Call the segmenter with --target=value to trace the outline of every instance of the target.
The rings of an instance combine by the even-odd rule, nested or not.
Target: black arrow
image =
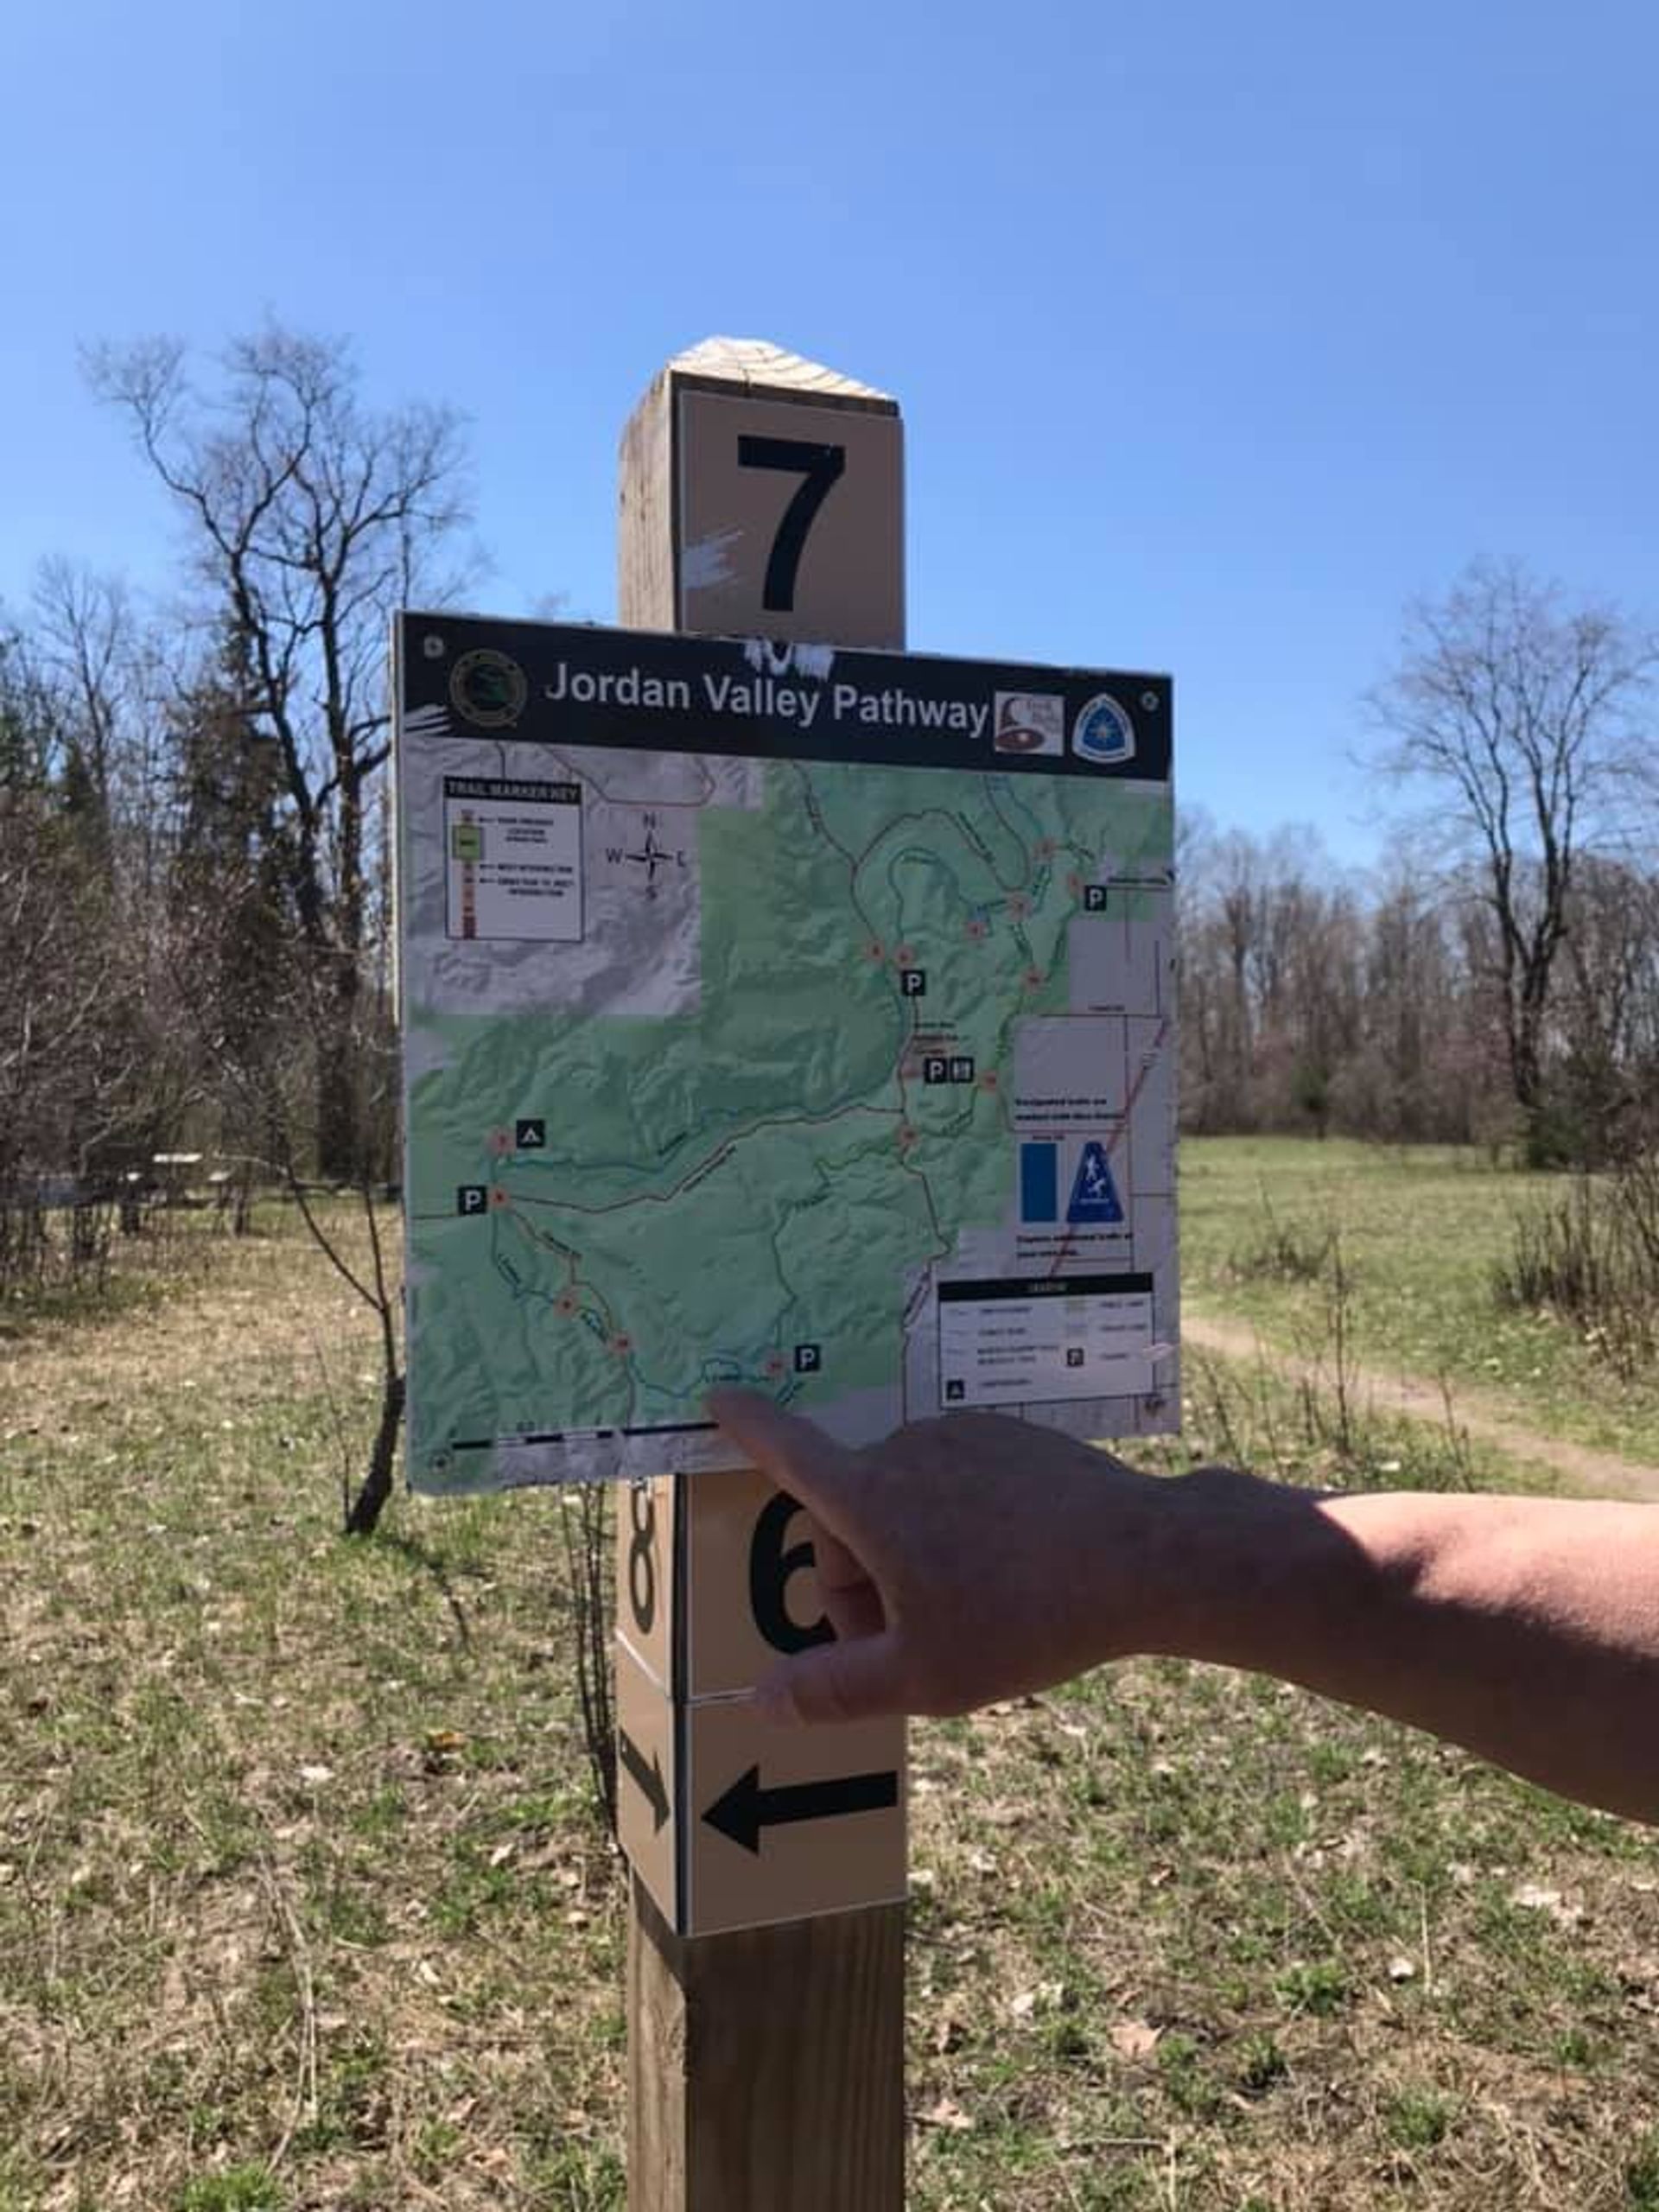
[[[670,1806],[668,1793],[655,1751],[648,1765],[643,1754],[623,1729],[618,1728],[618,1747],[620,1764],[645,1796],[653,1815],[653,1833],[658,1833],[669,1816]]]
[[[702,1816],[708,1824],[751,1853],[759,1855],[761,1829],[771,1826],[891,1808],[898,1803],[899,1781],[897,1771],[874,1772],[762,1789],[758,1764],[747,1770]]]

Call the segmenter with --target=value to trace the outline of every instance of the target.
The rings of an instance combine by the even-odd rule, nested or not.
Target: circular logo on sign
[[[1131,760],[1136,753],[1134,723],[1126,710],[1110,695],[1100,694],[1092,698],[1078,713],[1072,728],[1072,750],[1080,756],[1103,766]]]
[[[528,684],[523,671],[509,656],[493,648],[478,648],[461,655],[452,670],[448,687],[450,698],[457,711],[474,726],[488,729],[506,727],[517,722],[528,698]]]

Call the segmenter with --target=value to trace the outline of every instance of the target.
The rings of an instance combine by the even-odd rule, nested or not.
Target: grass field
[[[360,1450],[374,1404],[373,1329],[293,1231],[273,1217],[250,1243],[215,1243],[154,1298],[132,1286],[111,1319],[9,1318],[0,1347],[0,2212],[401,2212],[407,2207],[576,2212],[622,2205],[621,1884],[594,1813],[574,1710],[556,1495],[436,1506],[398,1497],[372,1541],[336,1535],[341,1465]],[[914,1731],[909,2080],[912,2205],[938,2211],[1344,2212],[1346,2207],[1659,2208],[1659,1837],[1558,1803],[1445,1748],[1274,1686],[1215,1671],[1152,1662],[1124,1666],[1037,1700]],[[1371,1430],[1343,1467],[1271,1377],[1193,1366],[1188,1448],[1246,1452],[1298,1479],[1484,1482],[1504,1471],[1430,1430]],[[1252,1236],[1260,1154],[1212,1147],[1187,1156],[1187,1233],[1201,1289],[1223,1310],[1227,1252]],[[1382,1155],[1376,1173],[1439,1194],[1417,1212],[1374,1211],[1412,1229],[1460,1190],[1498,1210],[1510,1192],[1478,1171],[1405,1168]],[[1373,1229],[1357,1256],[1377,1283],[1413,1268]]]
[[[1440,1147],[1383,1148],[1345,1141],[1221,1139],[1184,1141],[1181,1165],[1184,1286],[1195,1310],[1240,1315],[1258,1324],[1267,1339],[1293,1351],[1327,1337],[1332,1268],[1316,1264],[1338,1238],[1349,1284],[1355,1352],[1363,1362],[1475,1387],[1538,1430],[1659,1463],[1659,1375],[1620,1383],[1582,1336],[1544,1317],[1502,1309],[1493,1294],[1493,1268],[1510,1255],[1516,1216],[1560,1198],[1565,1179],[1495,1167],[1482,1153]]]

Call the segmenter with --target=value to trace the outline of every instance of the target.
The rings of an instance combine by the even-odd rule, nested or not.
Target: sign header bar
[[[423,734],[747,757],[846,761],[1166,783],[1171,772],[1171,680],[1165,675],[1010,664],[748,640],[697,638],[581,626],[512,623],[443,614],[406,613],[399,617],[404,715],[425,725]]]

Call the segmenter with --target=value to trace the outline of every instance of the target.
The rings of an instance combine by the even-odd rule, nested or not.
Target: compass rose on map
[[[668,874],[684,869],[690,865],[685,850],[662,842],[660,820],[654,811],[642,813],[638,830],[629,845],[607,846],[606,859],[613,868],[631,869],[630,880],[649,899],[655,899],[660,891],[659,873]]]

